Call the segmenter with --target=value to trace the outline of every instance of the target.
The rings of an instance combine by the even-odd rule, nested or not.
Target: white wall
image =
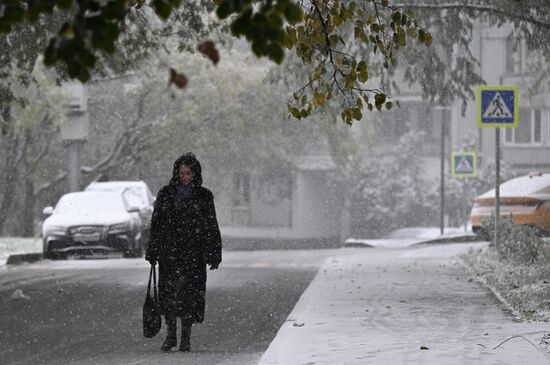
[[[339,225],[340,221],[339,214],[340,210],[336,193],[328,184],[327,173],[323,171],[298,171],[293,194],[292,229],[296,237],[305,238],[338,237],[339,233]]]

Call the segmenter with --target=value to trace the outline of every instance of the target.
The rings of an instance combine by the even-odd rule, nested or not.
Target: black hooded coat
[[[188,153],[180,157],[174,164],[173,175],[170,183],[162,188],[158,193],[152,218],[149,243],[146,254],[146,260],[159,262],[159,299],[162,314],[174,315],[194,323],[203,322],[205,309],[206,269],[207,264],[217,267],[222,259],[221,237],[216,217],[213,194],[202,186],[201,166],[193,154]],[[193,181],[187,190],[179,183],[179,171],[182,164],[188,166],[193,173]]]

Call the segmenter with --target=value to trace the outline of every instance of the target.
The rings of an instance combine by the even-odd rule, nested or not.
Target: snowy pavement
[[[420,246],[403,249],[356,249],[354,253],[328,259],[299,301],[261,359],[258,365],[280,365],[397,364],[550,364],[548,353],[534,347],[527,340],[537,344],[550,327],[547,323],[517,323],[487,290],[469,278],[455,256],[473,247],[480,247],[485,243],[455,244]],[[519,334],[524,337],[513,338],[498,347],[501,342]]]
[[[38,253],[42,252],[42,240],[39,238],[31,238],[9,237],[0,237],[0,266],[5,265],[7,260],[10,255],[34,253]]]

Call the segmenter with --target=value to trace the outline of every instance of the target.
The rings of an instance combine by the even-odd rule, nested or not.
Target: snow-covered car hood
[[[120,212],[122,213],[112,213],[108,215],[102,214],[94,214],[94,213],[78,215],[79,216],[71,215],[55,214],[46,219],[43,224],[43,228],[55,226],[56,227],[68,227],[80,225],[111,225],[128,222],[132,219],[129,213]]]

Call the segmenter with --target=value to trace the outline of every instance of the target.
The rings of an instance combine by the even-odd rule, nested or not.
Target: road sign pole
[[[501,153],[500,128],[517,128],[519,121],[519,86],[479,86],[477,90],[477,98],[478,108],[477,116],[479,128],[495,128],[495,165],[496,169],[495,184],[494,234],[494,245],[498,247],[500,240],[499,224],[500,220],[500,167]]]
[[[444,179],[445,179],[444,173],[445,161],[445,125],[444,112],[442,112],[441,135],[440,147],[441,151],[440,152],[441,157],[440,166],[440,232],[442,236],[444,233],[444,210],[445,206],[444,202],[445,190],[445,183]]]
[[[467,209],[467,205],[465,205],[464,208],[464,210],[461,210],[461,220],[463,220],[464,224],[464,231],[466,234],[467,230],[467,220],[468,222],[467,216],[468,212]],[[463,193],[463,198],[467,199],[468,184],[468,180],[466,177],[463,182],[463,190],[462,195]]]
[[[495,130],[495,161],[496,165],[495,186],[495,207],[494,230],[494,244],[497,248],[499,244],[499,232],[500,210],[500,158],[500,128],[496,127]]]

